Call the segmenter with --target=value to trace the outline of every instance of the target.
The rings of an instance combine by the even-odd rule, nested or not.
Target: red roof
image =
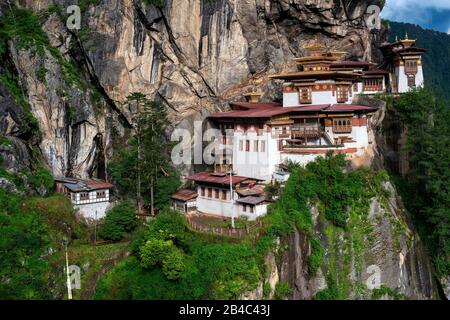
[[[181,189],[175,192],[176,193],[171,194],[171,198],[176,200],[187,201],[196,198],[198,195],[196,191],[185,189]]]
[[[225,185],[229,185],[230,183],[230,176],[229,174],[223,175],[225,176],[214,175],[214,173],[205,172],[202,172],[195,174],[186,178],[188,180],[192,180],[196,182],[202,182],[218,184]],[[238,176],[234,176],[233,174],[232,179],[232,184],[235,185],[247,180],[256,180],[248,177]]]
[[[82,181],[87,184],[90,187],[95,190],[96,189],[109,189],[114,187],[114,185],[105,181],[99,180],[88,179]]]
[[[294,112],[325,112],[332,111],[330,112],[349,111],[375,111],[376,109],[371,107],[359,105],[345,104],[337,104],[331,105],[312,105],[292,107],[266,107],[258,109],[244,110],[237,110],[226,112],[214,113],[208,117],[213,118],[271,118],[272,116]]]
[[[333,104],[335,105],[331,105],[327,108],[322,111],[328,112],[332,112],[349,111],[368,111],[368,112],[377,110],[377,109],[372,107],[360,105],[342,104]]]
[[[233,102],[229,104],[231,107],[235,106],[248,109],[258,109],[265,108],[282,107],[282,105],[277,103],[269,102],[265,103],[261,103],[243,102]]]

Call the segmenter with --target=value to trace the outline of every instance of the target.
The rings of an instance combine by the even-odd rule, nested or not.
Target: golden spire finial
[[[408,33],[406,32],[405,36],[405,40],[409,40],[408,37]]]
[[[398,42],[399,41],[398,36],[396,36],[395,41]]]

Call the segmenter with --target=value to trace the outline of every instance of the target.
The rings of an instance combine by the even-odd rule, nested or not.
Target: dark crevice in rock
[[[128,128],[132,128],[132,124],[130,122],[120,109],[110,97],[106,91],[103,87],[95,71],[95,69],[80,40],[76,33],[70,30],[67,31],[74,37],[76,45],[80,52],[82,57],[82,61],[81,62],[84,66],[89,76],[91,82],[102,96],[110,108],[116,112],[119,116],[119,120],[124,127]],[[78,60],[73,56],[72,56],[76,62]]]
[[[173,110],[177,112],[179,111],[166,99],[164,95],[163,95],[158,91],[157,90],[157,94],[165,104]]]

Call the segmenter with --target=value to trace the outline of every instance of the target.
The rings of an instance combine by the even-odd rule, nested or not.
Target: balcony
[[[292,127],[291,128],[291,135],[293,139],[300,138],[320,138],[324,131],[319,127],[317,126],[294,126]]]

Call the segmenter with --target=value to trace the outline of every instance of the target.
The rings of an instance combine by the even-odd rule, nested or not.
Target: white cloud
[[[421,25],[433,25],[439,22],[433,14],[445,10],[450,10],[450,0],[387,0],[381,14],[383,18],[396,21],[408,22]],[[442,31],[446,30],[445,26]],[[450,25],[450,19],[448,19],[449,23]],[[442,20],[442,17],[438,18]]]

